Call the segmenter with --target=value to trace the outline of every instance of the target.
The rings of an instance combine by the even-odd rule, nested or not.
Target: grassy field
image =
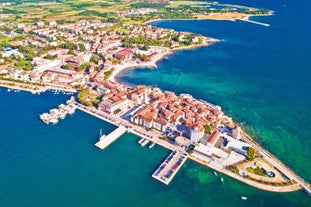
[[[183,7],[190,4],[192,10],[198,4],[203,5],[201,4],[211,5],[211,2],[193,1],[188,0],[182,1],[171,1],[167,4],[149,4],[150,9],[154,6],[158,8],[158,13],[155,15],[150,14],[141,16],[132,17],[127,15],[131,8],[138,4],[148,5],[148,3],[144,3],[140,1],[126,0],[108,0],[104,1],[100,0],[64,0],[57,2],[45,2],[40,0],[33,2],[37,0],[27,0],[32,1],[19,4],[15,4],[8,6],[0,6],[0,13],[7,14],[14,14],[8,17],[0,19],[2,21],[13,23],[34,23],[38,21],[55,21],[62,20],[62,22],[75,22],[84,19],[98,19],[109,22],[119,22],[135,24],[141,24],[149,20],[157,18],[168,19],[212,19],[221,20],[238,19],[246,16],[246,14],[239,12],[225,12],[228,14],[223,14],[222,12],[202,11],[203,7],[202,6],[200,12],[195,13],[196,11],[189,11]],[[244,6],[224,5],[220,5],[231,7],[242,8]],[[251,11],[257,11],[247,8]]]

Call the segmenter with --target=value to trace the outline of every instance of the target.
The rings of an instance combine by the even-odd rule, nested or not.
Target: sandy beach
[[[155,57],[151,60],[147,62],[141,62],[139,63],[131,61],[133,62],[131,62],[120,64],[114,66],[114,70],[107,80],[109,80],[113,82],[117,82],[116,78],[118,74],[125,70],[133,69],[138,68],[148,68],[157,69],[157,62],[161,60],[167,56],[171,54],[175,51],[179,50],[194,49],[200,47],[209,46],[215,43],[220,41],[220,40],[212,38],[207,38],[205,37],[202,44],[198,45],[193,45],[184,47],[176,48],[171,49],[167,48],[166,52],[160,53]]]

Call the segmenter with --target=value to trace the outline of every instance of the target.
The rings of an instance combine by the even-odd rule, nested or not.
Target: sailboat
[[[102,135],[102,129],[100,129],[99,141],[100,140],[101,140],[106,137],[106,135]]]

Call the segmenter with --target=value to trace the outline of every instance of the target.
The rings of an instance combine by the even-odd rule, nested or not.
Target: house
[[[208,145],[213,146],[215,145],[218,140],[220,136],[220,134],[217,130],[215,131],[214,131],[210,137],[209,137],[207,141],[208,141]]]
[[[57,23],[54,21],[50,21],[49,24],[49,26],[56,26]]]
[[[124,49],[123,49],[116,53],[115,56],[117,58],[124,61],[126,60],[130,60],[132,57],[132,53],[131,48],[126,48]]]
[[[149,129],[153,127],[153,118],[149,116],[142,116],[143,124],[143,126]]]
[[[195,142],[199,142],[200,140],[204,135],[204,128],[202,124],[196,123],[194,124],[193,125],[190,130],[190,137],[191,141]]]
[[[168,128],[168,122],[165,121],[165,120],[157,118],[158,119],[154,119],[153,123],[153,127],[159,131],[166,132]]]
[[[46,24],[42,21],[38,21],[40,22],[36,22],[36,26],[38,27],[42,27]]]
[[[117,101],[109,100],[105,100],[99,103],[97,108],[108,113],[116,113],[118,109],[122,111],[125,111],[123,110],[127,109],[128,105],[129,104],[128,99],[121,99]]]

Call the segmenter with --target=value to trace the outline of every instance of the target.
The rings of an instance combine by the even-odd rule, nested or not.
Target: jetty
[[[161,182],[167,185],[171,182],[174,177],[181,168],[182,164],[183,165],[187,158],[187,154],[174,150],[169,155],[164,161],[157,169],[152,175],[152,177]]]
[[[268,27],[269,26],[271,25],[267,23],[258,22],[258,21],[249,20],[248,18],[243,18],[245,19],[239,19],[242,21],[251,23],[259,25]]]
[[[104,149],[108,146],[113,142],[123,135],[127,130],[125,127],[121,126],[118,127],[118,128],[113,131],[109,134],[105,136],[101,136],[99,141],[95,144],[95,146],[103,150]]]

